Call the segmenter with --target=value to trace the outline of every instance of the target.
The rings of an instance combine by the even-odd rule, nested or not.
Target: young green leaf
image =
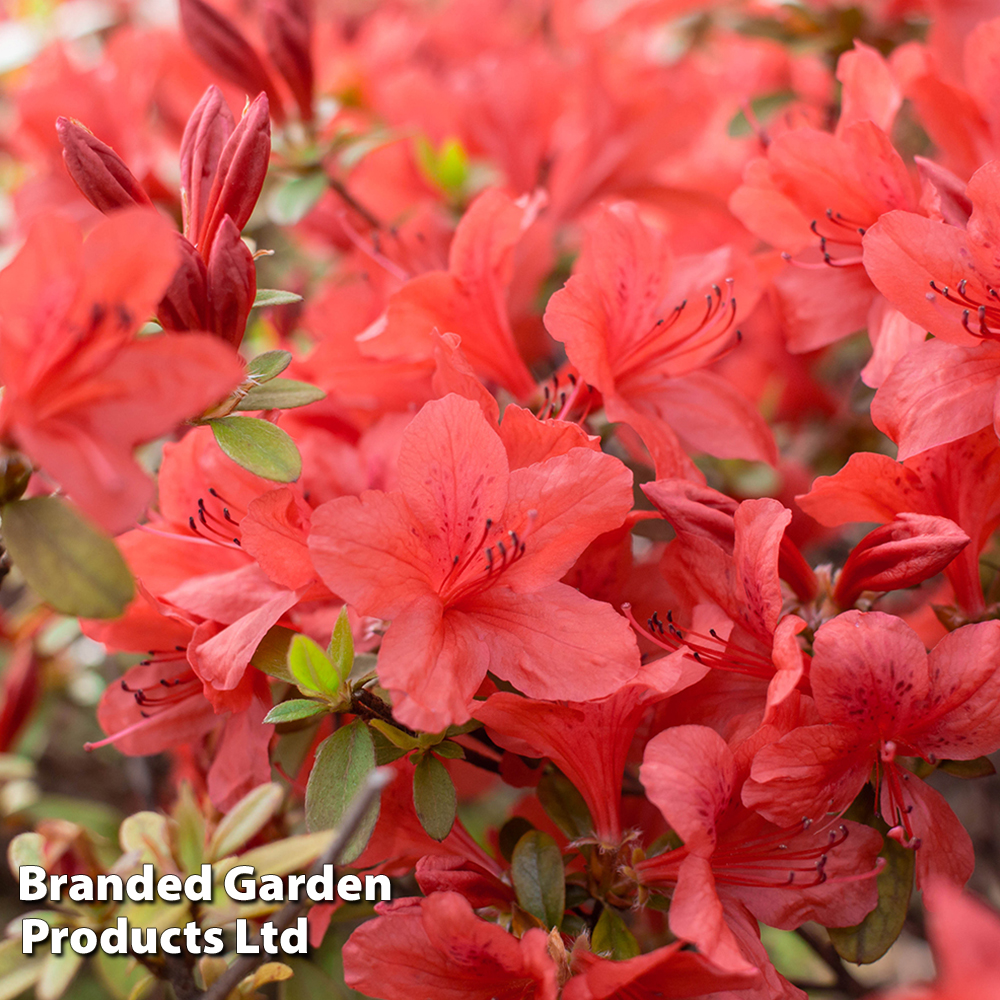
[[[518,842],[513,852],[511,863],[512,880],[519,905],[542,922],[545,927],[558,928],[561,924],[565,906],[565,873],[561,853],[555,840],[546,833],[536,830],[532,830],[525,833]]]
[[[130,571],[113,540],[86,520],[62,498],[51,496],[18,500],[3,505],[1,510],[3,540],[11,558],[21,571],[29,585],[49,604],[59,612],[84,618],[114,618],[120,616],[134,595],[134,582]]]
[[[641,950],[636,939],[618,912],[609,906],[605,906],[594,928],[591,944],[592,949],[595,953],[604,955],[616,961],[622,961],[639,956]]]
[[[264,719],[264,723],[274,724],[295,721],[312,717],[328,711],[328,707],[322,703],[309,699],[293,699],[279,704],[273,707]]]
[[[315,205],[326,190],[328,182],[325,172],[319,168],[303,176],[294,177],[280,184],[275,188],[268,205],[268,213],[272,221],[280,225],[292,225],[300,221]]]
[[[374,744],[368,727],[358,718],[341,728],[320,745],[306,790],[306,824],[310,832],[335,828],[340,822],[367,775],[375,766]],[[358,830],[337,860],[341,864],[348,864],[361,854],[368,842],[378,817],[379,804],[376,800]]]
[[[220,821],[209,842],[206,853],[207,860],[214,861],[231,855],[263,828],[279,808],[284,797],[284,789],[276,783],[261,785],[247,793]]]
[[[210,422],[216,441],[226,455],[243,468],[261,477],[277,482],[291,482],[297,480],[301,472],[301,457],[293,440],[282,430],[266,420],[247,417],[221,417]]]
[[[413,800],[416,813],[424,829],[433,840],[442,841],[450,833],[456,817],[457,799],[455,787],[444,765],[431,754],[425,754],[414,769],[413,782]]]
[[[325,398],[326,394],[322,389],[305,382],[278,378],[249,389],[237,405],[235,411],[255,411],[271,409],[289,409],[304,406]]]
[[[327,654],[336,667],[339,674],[342,678],[348,676],[353,668],[354,658],[354,649],[353,638],[346,605],[340,611],[331,636]]]
[[[247,364],[246,371],[247,378],[251,378],[259,384],[267,382],[281,374],[293,360],[290,352],[282,350],[273,350],[261,354],[254,358]]]
[[[289,668],[296,682],[301,688],[327,695],[335,695],[342,679],[335,666],[316,642],[304,634],[298,634],[293,639],[289,648],[288,659]]]
[[[298,633],[282,626],[272,626],[259,643],[250,661],[252,666],[271,676],[292,684],[297,683],[288,666],[288,656],[291,643]]]
[[[274,289],[258,288],[256,292],[253,308],[267,307],[287,304],[291,304],[302,301],[303,297],[296,293],[288,291]]]
[[[421,748],[421,744],[418,738],[413,737],[387,722],[380,719],[372,719],[370,725],[383,735],[390,743],[405,752]]]

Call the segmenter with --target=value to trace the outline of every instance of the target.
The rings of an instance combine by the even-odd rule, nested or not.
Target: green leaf
[[[565,906],[565,874],[561,853],[555,840],[543,831],[532,830],[525,833],[518,842],[512,854],[511,867],[512,880],[519,905],[542,922],[545,927],[558,928],[561,924]]]
[[[291,684],[297,683],[288,666],[288,653],[293,639],[298,633],[282,626],[273,626],[265,635],[257,647],[250,661],[251,665],[265,673]]]
[[[288,655],[289,668],[297,684],[302,688],[322,694],[335,695],[342,679],[334,665],[316,642],[304,634],[298,634],[292,640]]]
[[[278,810],[284,798],[284,789],[275,782],[259,786],[248,793],[224,816],[213,833],[206,852],[207,860],[217,860],[232,854],[259,832]]]
[[[275,188],[268,204],[268,213],[272,221],[280,225],[292,225],[303,219],[315,205],[326,190],[328,182],[326,174],[321,168],[303,176],[293,177]]]
[[[247,378],[251,378],[259,384],[267,382],[281,374],[292,361],[292,353],[282,350],[273,350],[261,354],[254,358],[247,364],[246,371]],[[262,290],[270,294],[293,294],[291,293],[274,293],[270,290]],[[257,294],[261,294],[260,289]]]
[[[19,500],[6,504],[1,508],[3,540],[10,555],[30,586],[57,611],[84,618],[106,619],[120,616],[134,596],[134,582],[129,568],[112,539],[87,521],[63,499],[52,496]]]
[[[590,835],[594,830],[589,810],[582,796],[572,783],[556,769],[552,768],[544,772],[537,787],[538,798],[545,811],[562,832],[572,839]]]
[[[275,724],[294,721],[318,715],[328,711],[328,707],[322,703],[309,699],[294,699],[282,703],[272,708],[263,721],[267,723]]]
[[[305,382],[279,378],[251,388],[247,392],[235,407],[236,411],[254,411],[272,409],[290,409],[308,405],[326,397],[326,393],[322,389]]]
[[[606,956],[616,961],[621,961],[637,957],[641,952],[638,942],[618,912],[606,905],[594,928],[591,944],[593,952]]]
[[[36,985],[35,992],[36,1000],[56,1000],[63,995],[69,986],[84,960],[83,956],[65,948],[61,955],[51,954],[46,957],[41,977]]]
[[[431,838],[441,842],[450,833],[456,817],[457,801],[456,791],[451,778],[443,764],[428,753],[419,762],[414,770],[413,781],[413,800],[416,813],[424,829]]]
[[[349,675],[353,667],[354,659],[354,648],[352,632],[348,617],[346,605],[341,609],[333,630],[327,652],[329,658],[335,666],[340,677],[345,678]]]
[[[301,457],[294,442],[283,430],[263,419],[244,417],[223,417],[210,421],[216,441],[226,455],[243,468],[263,478],[283,483],[296,481],[301,473]]]
[[[526,818],[521,816],[514,816],[501,827],[498,838],[499,847],[502,857],[509,862],[512,858],[514,849],[523,835],[534,828],[533,824]]]
[[[876,961],[885,954],[901,933],[906,917],[913,884],[915,865],[915,852],[902,846],[892,838],[886,837],[881,855],[887,864],[877,877],[878,903],[859,925],[845,928],[827,928],[830,939],[837,953],[846,960],[858,964],[868,964]]]
[[[256,292],[255,299],[252,308],[256,308],[274,306],[288,304],[292,304],[303,300],[303,296],[293,292],[284,290],[272,289],[258,288]]]
[[[372,728],[371,733],[374,742],[377,766],[382,766],[394,762],[407,754],[410,750],[395,746],[383,733],[376,728]],[[374,723],[379,720],[375,720],[370,724],[374,727]]]
[[[465,754],[463,748],[458,744],[451,741],[445,741],[435,744],[432,748],[433,752],[440,757],[447,759],[465,759]]]
[[[967,779],[991,776],[996,774],[996,769],[989,757],[984,756],[971,760],[944,760],[940,762],[939,769],[959,778]]]
[[[339,824],[351,802],[360,789],[366,776],[375,766],[374,744],[368,728],[359,718],[339,729],[319,746],[306,791],[306,824],[310,832],[334,828]],[[337,860],[341,864],[348,864],[362,853],[371,835],[379,814],[379,802],[375,801],[363,821]]]
[[[392,744],[405,752],[421,748],[420,741],[387,722],[380,719],[373,719],[369,724],[379,732]]]

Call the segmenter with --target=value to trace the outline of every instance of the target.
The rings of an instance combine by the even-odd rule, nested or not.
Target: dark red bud
[[[152,202],[138,181],[115,151],[102,142],[80,123],[61,116],[56,122],[56,130],[63,149],[63,158],[70,176],[83,194],[97,209],[106,214],[116,210],[136,206],[151,206]]]
[[[259,56],[236,26],[226,17],[203,0],[180,0],[179,8],[182,27],[191,47],[204,62],[222,76],[240,87],[251,97],[263,92],[267,93],[272,102],[276,120],[284,120],[281,103],[270,76]]]
[[[261,191],[267,171],[270,155],[270,134],[269,103],[266,95],[260,94],[251,105],[227,141],[221,153],[215,177],[204,213],[204,220],[198,236],[197,246],[204,257],[214,243],[215,235],[224,217],[229,216],[240,231],[249,219]]]
[[[207,267],[195,248],[186,238],[178,234],[177,239],[181,252],[179,265],[157,309],[157,317],[165,329],[179,332],[190,331],[210,331],[210,316]]]
[[[181,187],[185,203],[184,233],[191,241],[196,240],[202,225],[212,186],[223,150],[235,127],[233,116],[218,87],[210,85],[187,122],[181,142],[180,153]]]
[[[892,521],[872,531],[862,539],[850,554],[838,578],[833,597],[842,608],[851,607],[863,591],[883,592],[914,586],[941,571],[963,550],[970,540],[967,534],[952,521],[943,517],[902,512]]]
[[[313,117],[312,101],[313,97],[314,73],[311,52],[312,24],[312,13],[310,0],[265,0],[261,14],[267,50],[272,62],[287,83],[296,101],[302,121],[311,121]]]
[[[225,217],[218,229],[208,260],[208,281],[210,312],[209,331],[237,347],[241,341],[256,294],[256,278],[253,257],[249,249],[240,237],[240,232],[231,218]]]

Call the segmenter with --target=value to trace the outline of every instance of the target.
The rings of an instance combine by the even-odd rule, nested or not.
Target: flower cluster
[[[805,998],[805,984],[774,943],[799,930],[853,997],[863,990],[840,960],[870,964],[892,948],[921,889],[942,976],[928,996],[995,996],[996,974],[981,957],[998,939],[994,918],[962,892],[978,860],[942,775],[989,776],[1000,741],[1000,226],[1000,7],[919,0],[908,3],[462,0],[341,4],[320,0],[180,0],[176,24],[150,27],[135,4],[110,4],[99,31],[53,40],[22,6],[34,49],[0,78],[7,195],[0,294],[0,500],[4,552],[2,749],[30,757],[55,680],[81,670],[80,642],[108,651],[90,751],[165,758],[169,777],[122,829],[123,858],[109,860],[83,822],[39,820],[14,843],[13,860],[68,872],[123,871],[146,860],[179,875],[242,853],[281,876],[310,864],[335,826],[349,839],[338,866],[391,876],[402,895],[345,919],[326,903],[308,910],[317,975],[380,1000],[603,1000],[607,998]],[[224,961],[143,962],[180,995],[223,997]],[[36,962],[16,980],[52,1000],[76,971]],[[349,822],[351,800],[378,767],[394,777],[376,806]],[[111,927],[117,912],[79,906],[51,920]],[[238,986],[240,996],[294,971],[271,962]],[[224,924],[249,915],[214,902],[191,920]],[[966,919],[982,941],[975,955],[948,922]]]

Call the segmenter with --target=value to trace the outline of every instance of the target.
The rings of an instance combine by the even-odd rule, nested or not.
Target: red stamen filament
[[[668,611],[666,628],[656,612],[648,621],[648,629],[639,625],[632,614],[630,605],[624,604],[621,609],[636,631],[644,637],[669,653],[684,649],[690,651],[695,660],[711,668],[769,680],[774,674],[774,666],[770,659],[737,643],[721,639],[713,628],[708,635],[689,630],[682,631],[673,624],[672,613]]]
[[[929,283],[932,291],[926,298],[937,306],[937,296],[943,297],[948,303],[961,309],[961,325],[972,336],[987,340],[1000,341],[1000,295],[993,287],[987,286],[987,293],[993,301],[988,304],[980,303],[966,294],[968,279],[962,279],[959,283],[956,291],[947,286],[938,286],[933,280]],[[978,329],[974,329],[970,321],[974,310],[978,321]],[[939,311],[948,318],[953,318],[947,316],[939,306]]]

